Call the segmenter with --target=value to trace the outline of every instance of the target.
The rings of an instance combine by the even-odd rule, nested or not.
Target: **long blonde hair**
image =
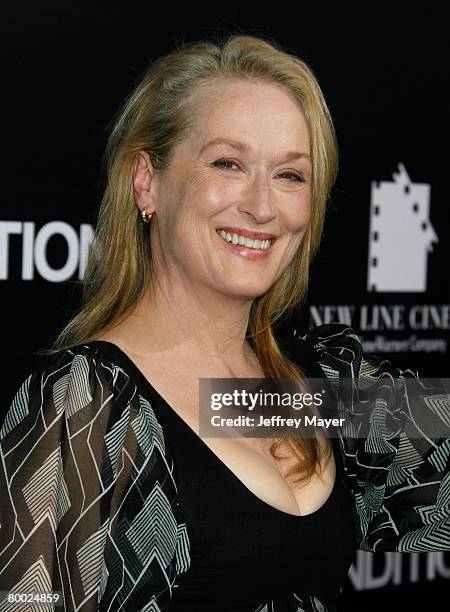
[[[174,147],[189,129],[188,99],[198,85],[217,79],[249,79],[281,86],[293,97],[304,114],[309,129],[312,167],[311,190],[311,219],[298,251],[282,275],[267,292],[252,302],[246,336],[267,378],[293,378],[301,382],[304,376],[300,368],[281,352],[271,328],[287,311],[299,307],[306,298],[310,264],[320,244],[327,201],[337,173],[337,147],[335,133],[329,111],[318,83],[310,68],[299,58],[282,50],[278,44],[252,36],[234,34],[219,43],[206,40],[185,44],[152,63],[125,102],[115,121],[107,143],[105,158],[107,184],[100,208],[95,234],[82,283],[84,304],[60,332],[48,353],[91,341],[102,332],[113,327],[124,318],[143,296],[152,279],[152,261],[149,246],[148,225],[142,223],[133,196],[133,174],[137,153],[141,150],[147,151],[156,172],[164,170],[170,163]],[[319,457],[321,450],[317,438],[281,437],[273,441],[270,451],[274,458],[280,458],[274,453],[284,441],[300,461],[287,474],[297,476],[297,481],[308,479],[318,470],[322,471]]]

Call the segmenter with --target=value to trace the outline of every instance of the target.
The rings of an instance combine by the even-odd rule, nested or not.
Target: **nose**
[[[270,188],[270,181],[265,177],[263,171],[256,173],[249,182],[244,194],[242,194],[242,198],[237,208],[243,213],[250,215],[256,223],[261,224],[271,221],[276,215],[276,210],[274,200],[274,196]]]

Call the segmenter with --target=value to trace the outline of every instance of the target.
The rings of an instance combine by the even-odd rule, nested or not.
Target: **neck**
[[[120,331],[123,341],[136,355],[147,355],[154,352],[182,363],[200,357],[209,357],[232,368],[251,363],[256,364],[255,356],[245,337],[252,300],[231,298],[207,288],[193,290],[180,283],[165,286],[157,285],[147,292],[120,326]]]

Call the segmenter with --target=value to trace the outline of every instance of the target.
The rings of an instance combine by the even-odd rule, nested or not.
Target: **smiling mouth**
[[[261,240],[248,238],[240,234],[233,232],[228,232],[221,229],[217,229],[216,232],[223,240],[229,243],[236,245],[244,246],[250,249],[257,251],[264,251],[269,249],[275,241],[277,239],[266,239]]]

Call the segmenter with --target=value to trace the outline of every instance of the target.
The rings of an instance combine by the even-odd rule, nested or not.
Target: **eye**
[[[238,167],[237,163],[234,160],[222,158],[213,162],[212,165],[221,168],[228,169],[232,169],[231,167],[233,164]],[[290,177],[288,182],[296,182],[305,183],[306,181],[304,177],[300,174],[295,173],[291,172],[284,172],[279,175],[280,176]]]
[[[212,163],[214,166],[222,168],[228,169],[230,168],[224,165],[226,164],[233,165],[231,164],[237,165],[235,161],[228,159],[220,159]]]
[[[290,180],[293,180],[293,182],[306,182],[302,175],[290,172],[285,172],[281,173],[281,175],[282,176],[292,177],[291,178]]]

